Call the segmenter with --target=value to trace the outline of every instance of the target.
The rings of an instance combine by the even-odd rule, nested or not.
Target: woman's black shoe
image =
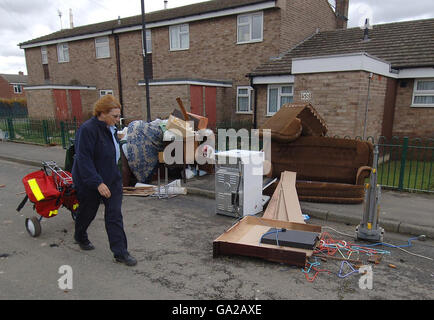
[[[77,241],[76,239],[76,243],[78,243],[81,249],[84,250],[88,251],[91,250],[95,249],[95,248],[92,243],[88,240],[84,241]]]
[[[116,262],[123,263],[128,266],[134,266],[137,264],[137,260],[128,253],[123,256],[114,256]]]

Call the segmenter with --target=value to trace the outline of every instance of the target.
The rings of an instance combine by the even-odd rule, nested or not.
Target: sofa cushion
[[[296,140],[300,135],[307,136],[324,136],[327,131],[327,127],[324,121],[316,111],[311,104],[284,104],[279,110],[279,111],[266,121],[259,129],[270,129],[272,139],[277,141],[288,142]]]

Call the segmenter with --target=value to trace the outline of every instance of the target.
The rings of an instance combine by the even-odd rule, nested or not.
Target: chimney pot
[[[347,27],[348,16],[349,10],[349,0],[335,0],[335,5],[336,23],[337,29],[346,29]]]
[[[23,75],[25,74],[21,71],[19,71],[18,74],[22,76]]]
[[[364,36],[363,40],[366,41],[370,40],[369,39],[369,27],[370,29],[369,19],[367,18],[365,19],[364,32]]]

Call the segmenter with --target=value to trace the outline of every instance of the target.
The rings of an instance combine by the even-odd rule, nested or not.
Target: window
[[[285,104],[293,102],[293,85],[289,84],[285,85],[270,85],[268,88],[268,96],[267,111],[267,115],[272,115],[275,113]]]
[[[68,43],[62,43],[57,45],[58,58],[58,62],[61,63],[65,62],[69,62],[69,50]]]
[[[147,53],[152,53],[152,43],[151,30],[146,30],[146,43]],[[144,49],[143,42],[143,35],[142,38],[142,50]]]
[[[172,26],[169,28],[170,44],[170,50],[184,50],[189,49],[189,25],[187,24],[183,24],[181,25]]]
[[[41,49],[41,54],[42,64],[48,64],[48,59],[47,48],[46,46],[42,46]]]
[[[249,14],[243,15],[239,15],[237,19],[237,43],[245,43],[263,41],[263,12]]]
[[[17,94],[21,94],[23,92],[22,89],[22,85],[18,84],[14,84],[13,86],[14,90],[14,93]]]
[[[49,80],[50,78],[48,64],[43,64],[44,80]]]
[[[424,79],[422,80],[415,80],[415,83],[413,93],[413,97],[412,106],[415,107],[434,107],[434,79]]]
[[[237,113],[250,113],[252,112],[251,99],[251,87],[238,87],[237,90]]]
[[[96,56],[97,59],[104,58],[109,58],[110,56],[109,38],[105,36],[106,37],[103,37],[95,38],[95,42]]]
[[[100,90],[100,97],[110,94],[113,95],[113,90],[107,90],[103,89],[105,90]]]

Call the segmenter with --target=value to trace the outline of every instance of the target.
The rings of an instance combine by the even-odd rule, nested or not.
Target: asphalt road
[[[129,267],[113,262],[105,230],[103,216],[103,205],[89,230],[89,237],[97,249],[89,252],[81,251],[73,240],[74,225],[69,212],[63,208],[57,217],[42,220],[42,234],[36,238],[29,237],[24,225],[25,218],[36,214],[29,203],[19,213],[15,210],[24,195],[19,193],[24,191],[21,179],[36,168],[0,160],[0,185],[6,185],[0,188],[0,300],[34,299],[79,300],[109,299],[132,300],[176,300],[181,299],[200,300],[237,299],[243,300],[324,299],[330,300],[355,299],[377,300],[381,299],[430,300],[434,298],[434,261],[410,255],[395,248],[381,248],[390,251],[373,270],[373,289],[359,289],[360,274],[353,274],[345,278],[338,278],[340,261],[321,261],[321,268],[331,272],[320,272],[313,282],[308,282],[300,268],[246,257],[212,257],[212,242],[233,224],[234,219],[214,214],[214,200],[192,196],[181,196],[168,200],[161,200],[149,198],[124,197],[123,206],[124,222],[129,244],[130,253],[138,259],[138,266]],[[411,252],[434,258],[434,241],[413,241],[413,246],[406,249]],[[60,288],[58,280],[65,274],[59,272],[59,268],[65,265],[72,267],[72,289]],[[385,233],[385,243],[406,244],[409,237],[397,234]],[[327,226],[353,235],[355,226],[327,222]],[[338,239],[353,240],[330,230],[323,229]],[[308,223],[326,226],[322,220],[313,220]]]

